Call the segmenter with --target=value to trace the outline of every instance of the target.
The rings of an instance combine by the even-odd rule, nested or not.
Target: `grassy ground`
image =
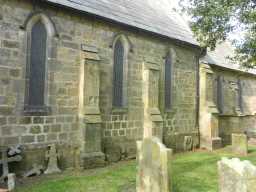
[[[136,172],[136,161],[131,161],[129,162],[124,162],[108,167],[102,169],[90,170],[80,173],[65,173],[61,175],[44,176],[39,178],[26,181],[26,185],[20,187],[16,192],[135,192]],[[219,151],[213,152],[200,151],[192,153],[188,153],[175,155],[173,162],[173,184],[175,192],[217,192],[217,161],[221,159],[221,157],[233,157],[228,148]],[[247,157],[243,157],[240,159],[247,159],[251,161],[256,165],[256,147],[250,147],[250,153]]]

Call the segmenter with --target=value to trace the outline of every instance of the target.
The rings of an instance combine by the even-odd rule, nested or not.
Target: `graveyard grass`
[[[81,173],[65,173],[61,175],[43,176],[39,180],[35,179],[33,182],[29,181],[26,185],[20,187],[16,192],[135,192],[136,178],[136,161],[130,161],[128,162],[122,162],[105,168],[85,171]],[[173,184],[175,192],[218,192],[217,162],[222,157],[235,157],[229,152],[231,148],[227,148],[214,152],[201,151],[178,154],[174,156],[173,165]],[[256,166],[256,147],[249,147],[250,154],[245,157],[239,157],[243,160],[249,160]]]

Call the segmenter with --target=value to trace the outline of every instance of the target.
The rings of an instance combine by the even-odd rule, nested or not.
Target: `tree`
[[[191,27],[197,39],[203,47],[208,47],[213,50],[218,42],[226,40],[229,34],[239,31],[242,35],[238,40],[234,42],[236,46],[236,56],[232,59],[234,59],[244,66],[251,67],[256,67],[256,0],[181,0],[180,4],[184,12],[184,10],[190,15],[192,19],[191,23]]]

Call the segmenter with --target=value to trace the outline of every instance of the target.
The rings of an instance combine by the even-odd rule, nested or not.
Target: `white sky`
[[[174,6],[173,7],[177,8],[178,6],[179,0],[171,0],[172,2],[170,3]]]
[[[232,40],[241,40],[244,34],[239,28],[238,30],[231,34],[229,34],[229,39]],[[176,9],[179,9],[179,0],[167,0],[170,1],[172,7]],[[182,15],[184,17],[182,18],[188,21],[190,20],[190,17],[187,15],[186,14]]]
[[[171,2],[172,9],[173,8],[177,10],[179,10],[180,9],[179,4],[179,0],[167,0]],[[184,17],[182,18],[188,21],[190,20],[190,17],[187,15],[186,14],[182,15]]]

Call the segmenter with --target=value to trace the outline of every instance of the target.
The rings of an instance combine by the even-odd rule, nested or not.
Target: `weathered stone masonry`
[[[230,61],[227,56],[232,57],[233,53],[232,48],[228,42],[216,46],[218,48],[213,52],[208,52],[210,58],[203,58],[200,65],[200,123],[201,147],[205,147],[209,149],[215,149],[232,143],[231,138],[233,133],[241,134],[246,133],[248,137],[255,137],[255,103],[256,101],[255,70],[244,70]]]
[[[217,68],[215,68],[216,75],[221,75],[224,77],[223,81],[224,97],[225,95],[224,102],[224,110],[223,114],[220,114],[219,123],[220,129],[220,134],[223,139],[223,144],[231,144],[231,137],[232,133],[246,133],[250,137],[255,137],[255,127],[256,123],[255,114],[255,96],[256,92],[255,81],[255,74],[231,71],[221,71]],[[238,88],[239,90],[238,80],[242,83],[242,88],[241,99],[242,97],[241,106],[241,110],[238,103]]]
[[[158,116],[154,124],[156,133],[161,132],[166,145],[181,150],[183,146],[184,136],[192,135],[194,139],[194,144],[198,145],[198,128],[196,124],[196,75],[198,50],[188,46],[178,44],[160,37],[118,25],[83,14],[79,14],[65,9],[38,3],[34,5],[29,1],[12,1],[0,0],[0,135],[0,145],[6,146],[20,144],[25,147],[25,159],[19,166],[26,170],[32,161],[42,164],[44,160],[44,152],[48,143],[57,143],[62,154],[61,167],[72,167],[74,163],[74,148],[80,145],[85,167],[89,167],[95,157],[100,164],[105,158],[109,161],[116,161],[126,158],[136,157],[136,140],[142,139],[143,133],[143,64],[154,70],[153,77],[157,77],[158,91],[154,85],[151,91],[160,93],[156,96],[158,102],[153,104],[155,109],[152,115]],[[48,104],[51,110],[46,116],[30,115],[24,114],[24,107],[26,83],[25,79],[28,53],[27,44],[27,32],[24,24],[31,14],[40,14],[50,19],[57,33],[52,40],[52,48],[47,60],[47,92]],[[112,108],[113,72],[113,43],[121,34],[131,46],[127,54],[127,106],[120,109]],[[173,105],[171,110],[166,111],[164,105],[164,68],[165,58],[170,49],[175,55],[173,63],[173,84],[172,93]]]

